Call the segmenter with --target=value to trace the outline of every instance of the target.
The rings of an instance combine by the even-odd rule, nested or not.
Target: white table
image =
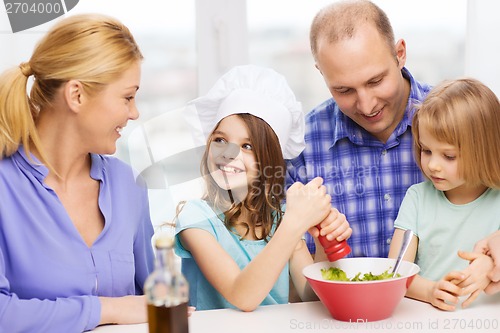
[[[404,298],[395,310],[392,317],[385,320],[372,322],[342,322],[333,319],[325,307],[319,302],[292,303],[283,305],[263,306],[252,312],[243,312],[229,309],[202,311],[196,311],[189,319],[189,333],[215,332],[220,333],[262,333],[271,332],[275,333],[290,332],[402,332],[450,332],[454,333],[459,332],[467,333],[472,332],[500,332],[500,294],[492,296],[482,295],[467,309],[458,309],[452,313],[439,310],[426,303]],[[100,333],[148,333],[147,323],[137,325],[112,325],[99,327],[92,332]]]

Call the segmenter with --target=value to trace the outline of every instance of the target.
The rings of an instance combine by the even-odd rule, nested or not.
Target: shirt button
[[[385,148],[384,150],[381,151],[383,152],[381,152],[383,156],[386,155],[387,151]]]
[[[386,241],[387,244],[389,245],[390,244],[392,239],[390,238],[389,237]]]
[[[385,194],[384,196],[384,200],[387,201],[389,201],[391,198],[390,194]]]

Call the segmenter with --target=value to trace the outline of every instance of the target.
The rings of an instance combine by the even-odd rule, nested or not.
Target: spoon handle
[[[394,268],[392,272],[393,275],[396,275],[399,269],[401,262],[408,247],[411,241],[413,234],[411,230],[407,229],[404,233],[403,240]]]

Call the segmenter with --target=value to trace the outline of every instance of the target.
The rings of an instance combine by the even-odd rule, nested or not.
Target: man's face
[[[325,39],[319,40],[317,54],[317,67],[322,74],[329,90],[342,112],[382,142],[386,142],[403,116],[409,92],[409,83],[403,78],[401,70],[405,63],[406,57],[405,43],[401,39],[392,50],[374,28],[368,25],[358,28],[357,33],[353,38],[339,41],[332,44]]]

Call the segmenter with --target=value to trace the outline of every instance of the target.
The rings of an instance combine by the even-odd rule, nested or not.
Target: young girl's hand
[[[326,192],[326,188],[323,184],[323,179],[320,177],[315,178],[305,185],[298,182],[293,184],[287,191],[286,198],[287,203],[286,207],[285,214],[292,217],[306,227],[304,231],[321,222],[327,217],[330,212],[331,206],[331,197]]]
[[[312,227],[308,230],[313,237],[326,236],[327,239],[331,241],[331,240],[335,239],[340,242],[340,241],[348,239],[352,235],[352,230],[344,214],[340,213],[336,208],[331,208],[329,215],[319,224],[321,231],[316,226]]]
[[[458,255],[463,259],[471,261],[470,265],[466,269],[462,271],[466,278],[456,285],[462,288],[462,295],[471,295],[462,303],[462,307],[464,308],[471,304],[479,295],[483,291],[487,288],[491,281],[487,274],[490,273],[494,266],[492,258],[487,255],[474,252],[467,252],[459,251]]]
[[[440,280],[435,282],[434,283],[427,298],[429,303],[438,308],[442,310],[449,311],[454,311],[459,301],[459,296],[461,296],[461,288],[456,284],[458,284],[465,279],[465,275],[461,272],[454,271],[449,273],[444,277]]]

